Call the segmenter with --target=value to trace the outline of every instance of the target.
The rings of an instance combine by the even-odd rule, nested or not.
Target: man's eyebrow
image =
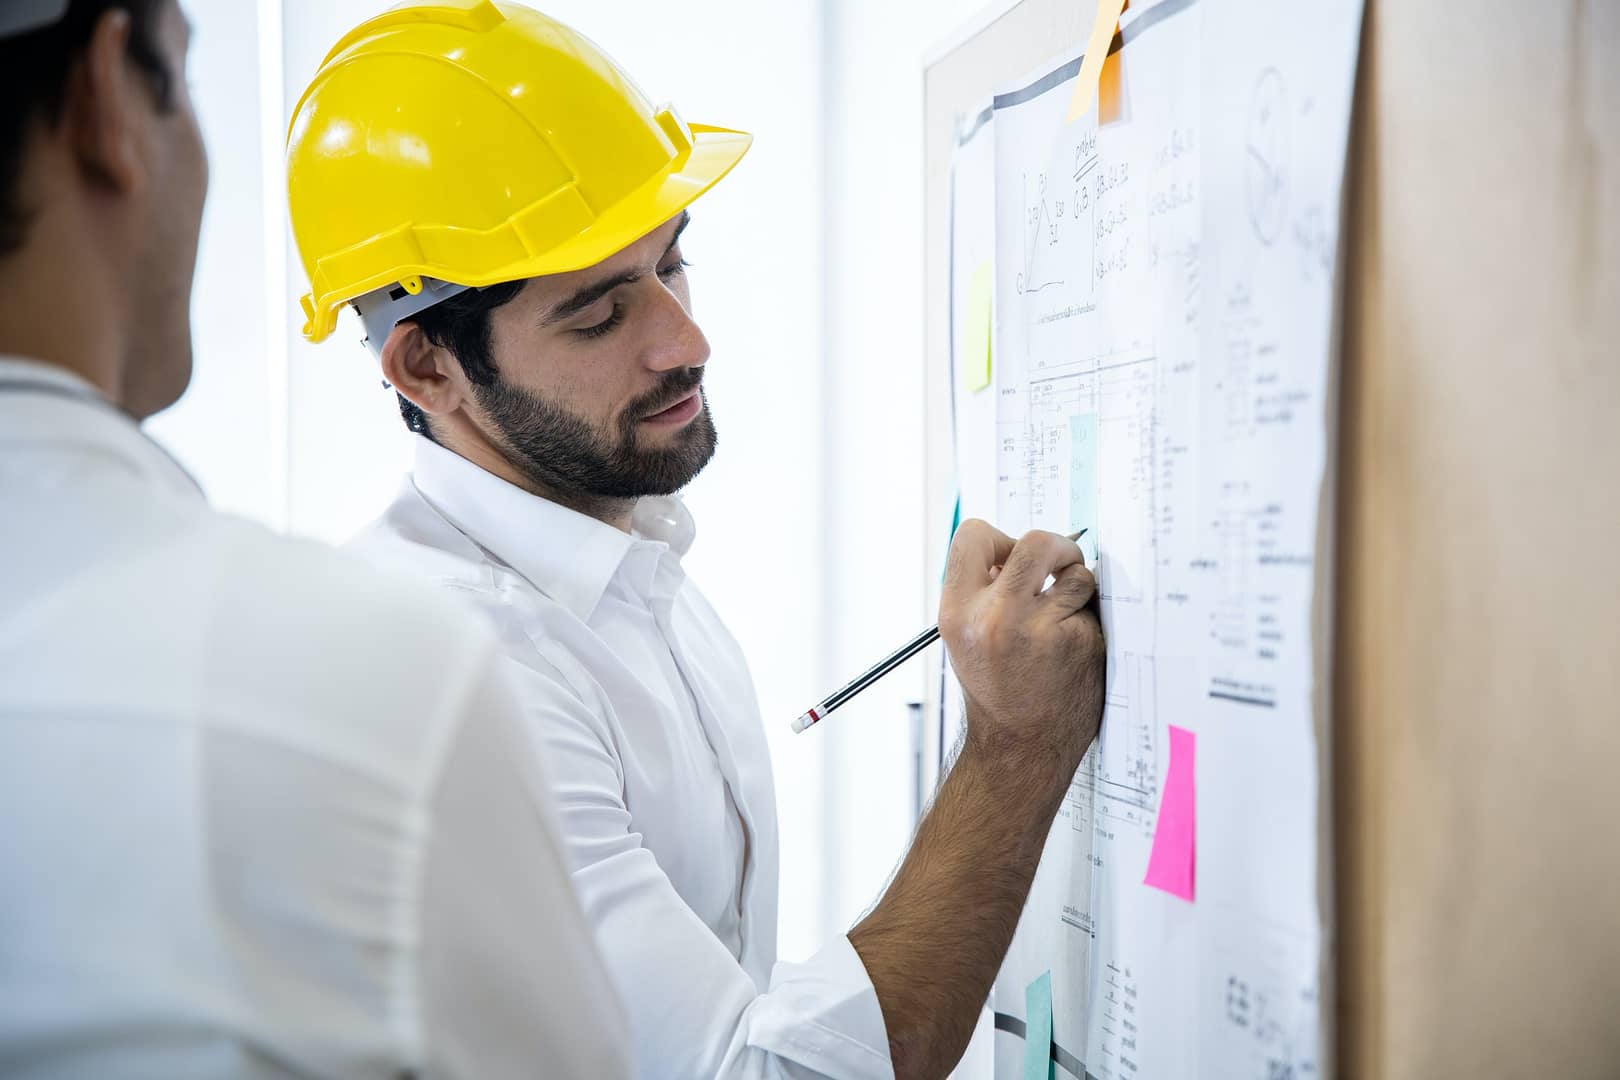
[[[683,233],[691,223],[692,218],[689,211],[683,211],[672,238],[665,250],[665,255],[672,251],[679,242]]]
[[[583,287],[542,315],[540,322],[541,327],[550,326],[568,319],[593,305],[604,296],[618,287],[639,281],[643,276],[640,271],[625,271]]]
[[[616,288],[637,282],[644,276],[640,271],[624,271],[583,287],[542,315],[539,325],[546,327],[564,321],[590,307]],[[684,211],[675,233],[665,250],[666,257],[678,243],[681,235],[690,223],[691,215]]]

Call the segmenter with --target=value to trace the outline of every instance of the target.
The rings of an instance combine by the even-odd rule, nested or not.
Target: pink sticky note
[[[1171,724],[1169,763],[1144,883],[1190,902],[1194,900],[1195,862],[1195,734],[1190,731]]]

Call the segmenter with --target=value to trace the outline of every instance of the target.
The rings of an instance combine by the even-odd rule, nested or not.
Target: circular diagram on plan
[[[1258,239],[1269,247],[1281,235],[1286,215],[1286,190],[1288,147],[1286,88],[1281,74],[1275,68],[1268,68],[1259,76],[1251,100],[1246,142],[1245,183],[1249,219]]]

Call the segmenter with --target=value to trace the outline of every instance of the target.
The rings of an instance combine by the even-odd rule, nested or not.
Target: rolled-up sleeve
[[[867,971],[847,938],[836,939],[805,963],[777,963],[763,992],[705,923],[684,902],[636,830],[624,794],[624,781],[611,734],[604,722],[557,670],[538,657],[535,663],[511,661],[531,736],[553,782],[564,846],[586,915],[629,1016],[639,1075],[648,1077],[785,1078],[876,1078],[893,1076],[881,1008]]]

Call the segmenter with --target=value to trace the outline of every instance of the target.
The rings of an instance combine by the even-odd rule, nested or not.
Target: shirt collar
[[[413,479],[417,492],[458,530],[582,620],[588,620],[614,577],[628,560],[639,569],[627,576],[631,585],[646,598],[654,580],[649,568],[662,560],[656,556],[667,551],[676,565],[695,540],[695,523],[679,497],[648,497],[638,500],[632,514],[632,534],[517,487],[426,438],[416,438]]]
[[[8,383],[22,383],[72,392],[74,395],[105,402],[105,396],[89,382],[75,373],[54,364],[0,354],[0,381]]]
[[[184,497],[203,498],[201,488],[190,474],[130,416],[122,411],[88,381],[56,365],[0,354],[0,407],[11,414],[0,428],[0,442],[52,445],[93,446],[126,464],[147,481]]]

